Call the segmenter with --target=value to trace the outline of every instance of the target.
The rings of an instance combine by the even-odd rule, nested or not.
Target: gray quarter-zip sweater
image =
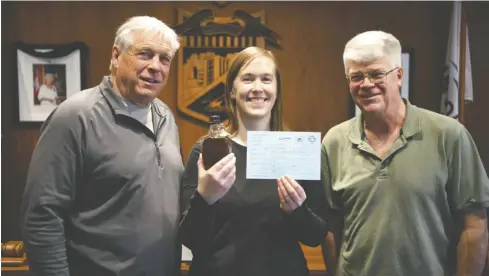
[[[173,276],[179,267],[180,258],[177,234],[179,219],[180,176],[183,170],[178,131],[173,115],[167,106],[156,98],[152,103],[151,108],[154,132],[130,115],[126,107],[112,88],[109,78],[105,77],[99,86],[79,92],[61,104],[49,117],[42,127],[40,138],[32,156],[21,210],[22,222],[21,226],[31,272],[35,275],[106,275],[134,276],[145,275]]]

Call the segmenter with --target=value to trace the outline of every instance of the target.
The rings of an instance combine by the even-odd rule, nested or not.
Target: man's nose
[[[160,57],[157,55],[155,55],[151,60],[151,61],[148,68],[153,71],[157,71],[156,72],[161,70],[161,66]]]

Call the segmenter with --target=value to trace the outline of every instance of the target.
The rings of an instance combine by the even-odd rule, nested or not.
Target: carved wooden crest
[[[220,115],[223,120],[227,118],[224,107],[225,82],[228,68],[235,55],[243,49],[250,46],[281,48],[279,44],[279,36],[265,26],[265,17],[264,12],[249,13],[241,10],[236,10],[232,16],[226,17],[215,17],[211,9],[206,9],[193,14],[183,10],[178,10],[178,25],[174,28],[181,38],[181,48],[178,52],[178,81],[177,106],[179,111],[200,121],[207,122],[210,115]]]

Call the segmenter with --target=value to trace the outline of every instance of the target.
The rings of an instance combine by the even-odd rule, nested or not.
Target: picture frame
[[[87,77],[88,49],[87,45],[82,42],[76,42],[65,44],[30,44],[18,41],[15,45],[15,50],[17,70],[18,96],[18,122],[44,122],[52,111],[61,103],[68,98],[87,87]]]
[[[403,49],[401,55],[401,66],[403,69],[403,79],[400,92],[402,98],[406,99],[411,101],[410,96],[410,92],[412,89],[412,80],[413,72],[412,74],[413,62],[413,51],[410,49]],[[353,117],[360,114],[360,109],[356,105],[350,96],[351,108],[351,116]]]

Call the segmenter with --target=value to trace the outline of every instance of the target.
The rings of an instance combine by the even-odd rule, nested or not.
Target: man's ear
[[[120,50],[117,46],[113,46],[112,50],[111,61],[112,67],[117,68],[119,64],[118,63],[118,59],[120,55]]]
[[[397,81],[400,87],[402,84],[403,75],[404,71],[403,73],[403,68],[400,67],[397,71],[396,77],[397,75]]]

